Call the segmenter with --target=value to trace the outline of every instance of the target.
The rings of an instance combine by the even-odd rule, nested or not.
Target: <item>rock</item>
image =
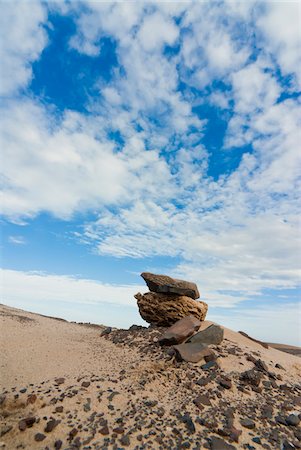
[[[43,441],[46,437],[45,435],[41,433],[36,433],[34,437],[35,441],[39,442]]]
[[[183,343],[185,344],[181,344],[174,346],[174,348],[176,352],[176,357],[179,361],[183,361],[196,363],[202,360],[207,356],[211,355],[213,352],[209,347],[204,344],[196,343],[197,344],[189,343]],[[209,361],[212,362],[214,361]]]
[[[268,373],[269,371],[268,367],[266,363],[260,359],[259,359],[255,361],[255,365],[258,369],[259,370],[262,372]]]
[[[32,416],[29,416],[29,417],[22,419],[19,421],[18,426],[20,431],[24,431],[27,428],[31,428],[36,421],[36,418]]]
[[[37,398],[38,397],[34,394],[32,394],[28,396],[27,400],[26,404],[27,402],[27,406],[29,404],[34,404],[36,402]]]
[[[6,434],[11,431],[13,427],[10,425],[5,425],[1,427],[0,430],[0,437],[4,436]]]
[[[187,316],[192,315],[201,321],[205,320],[208,308],[207,304],[203,302],[194,300],[186,296],[181,296],[174,294],[170,294],[168,295],[160,293],[149,292],[144,294],[138,293],[134,296],[137,300],[139,310],[141,317],[147,322],[159,326],[168,326],[172,325],[179,320]]]
[[[198,289],[196,284],[191,282],[186,281],[172,278],[168,276],[164,275],[158,275],[146,272],[143,272],[141,275],[145,281],[150,291],[152,292],[168,294],[176,294],[189,297],[193,299],[196,299],[200,297]]]
[[[217,325],[211,324],[213,325],[211,325],[205,329],[200,331],[192,336],[188,341],[189,342],[196,343],[198,342],[208,344],[213,344],[217,345],[221,343],[223,340],[224,336],[224,332],[223,328]]]
[[[52,420],[48,421],[44,430],[44,431],[48,433],[52,431],[53,431],[53,430],[60,422],[59,420],[51,419]]]
[[[106,328],[101,332],[101,336],[104,336],[110,334],[112,331],[112,327],[108,327]]]
[[[223,377],[218,380],[218,381],[220,385],[226,389],[231,389],[232,385],[232,383],[231,379],[230,379],[226,377]]]
[[[212,369],[213,370],[215,370],[219,368],[219,367],[216,361],[212,360],[202,365],[201,367],[203,370],[208,371]]]
[[[55,450],[60,450],[62,446],[63,442],[59,439],[60,440],[55,441],[54,446]]]
[[[56,384],[59,385],[63,384],[65,382],[65,378],[61,377],[62,378],[56,378],[55,381]]]
[[[254,429],[255,427],[255,422],[250,419],[246,418],[241,420],[240,421],[241,425],[246,428],[250,429]]]
[[[86,388],[90,386],[90,382],[88,381],[83,381],[81,384],[82,387]]]
[[[261,380],[263,376],[262,373],[261,373],[254,369],[250,369],[242,373],[240,377],[242,381],[253,386],[259,387]]]
[[[232,445],[227,443],[227,442],[220,438],[212,435],[210,445],[211,450],[237,450],[235,449],[237,448]]]
[[[183,318],[179,320],[164,332],[163,336],[159,340],[160,345],[169,345],[180,344],[183,342],[195,332],[200,328],[201,322],[195,317],[190,315]]]
[[[212,406],[212,404],[208,395],[209,394],[199,394],[193,401],[193,402],[198,408],[202,410],[203,409],[203,405],[210,406]]]
[[[109,429],[107,423],[98,431],[103,435],[108,435],[109,433]]]
[[[299,425],[300,421],[299,417],[297,416],[299,415],[293,414],[289,414],[291,415],[287,416],[285,420],[287,424],[291,426],[295,426]]]
[[[190,434],[192,434],[196,432],[195,426],[189,413],[187,411],[182,417],[182,422],[185,423],[186,427]]]
[[[120,440],[120,441],[122,445],[129,446],[130,444],[130,440],[128,435],[124,435]]]

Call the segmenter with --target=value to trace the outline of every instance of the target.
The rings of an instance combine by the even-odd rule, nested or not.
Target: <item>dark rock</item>
[[[261,373],[254,369],[250,369],[242,373],[240,377],[242,381],[253,386],[259,386],[260,383],[263,376],[262,373]]]
[[[281,416],[283,415],[278,415],[275,417],[275,421],[280,424],[284,425],[288,425],[287,424],[285,417]]]
[[[212,360],[212,361],[207,362],[207,363],[202,365],[201,368],[206,371],[213,370],[215,370],[219,368],[218,364],[217,363],[217,362]]]
[[[98,431],[103,435],[108,435],[109,433],[109,429],[107,423]]]
[[[45,435],[41,433],[36,433],[34,437],[35,441],[39,442],[43,441],[46,437]]]
[[[160,345],[169,345],[180,344],[183,342],[196,331],[200,328],[201,322],[195,317],[190,315],[183,318],[179,320],[164,332],[163,336],[159,340]]]
[[[197,287],[195,283],[190,282],[182,280],[172,278],[168,276],[162,275],[158,275],[146,272],[142,272],[141,276],[145,281],[150,291],[159,293],[170,294],[176,294],[186,296],[195,299],[199,298],[199,292]]]
[[[260,437],[255,437],[253,438],[252,439],[252,440],[254,443],[261,444],[261,440]]]
[[[283,366],[278,363],[277,364],[276,362],[275,367],[282,370],[285,370]]]
[[[200,331],[188,339],[188,342],[195,343],[215,344],[216,345],[220,344],[223,340],[224,336],[224,329],[217,325],[213,324],[211,325],[205,329]]]
[[[188,431],[192,434],[195,433],[195,426],[189,413],[187,411],[182,417],[182,422],[185,423],[186,426]]]
[[[218,381],[220,385],[226,389],[231,389],[232,385],[232,383],[231,379],[230,379],[226,377],[223,377],[218,380]]]
[[[55,381],[56,384],[59,385],[63,384],[65,382],[65,378],[61,377],[62,378],[56,378]]]
[[[130,444],[130,440],[128,435],[124,435],[120,440],[121,444],[125,446],[129,446]]]
[[[58,406],[55,408],[55,412],[62,413],[64,408],[63,406]]]
[[[230,434],[229,435],[230,439],[238,443],[239,442],[239,438],[242,433],[242,431],[237,429],[236,428],[232,426],[229,431],[230,431]]]
[[[44,431],[48,433],[53,431],[53,430],[60,422],[60,420],[50,419],[52,420],[48,421],[44,430]]]
[[[210,446],[211,450],[237,450],[235,449],[237,448],[232,445],[227,443],[227,442],[220,438],[215,436],[213,436],[211,437]]]
[[[295,426],[299,425],[300,421],[299,417],[297,416],[299,415],[293,414],[289,414],[291,415],[287,416],[285,420],[286,420],[287,425],[294,426]]]
[[[6,399],[6,395],[5,394],[1,394],[0,397],[0,405],[1,407],[4,403]]]
[[[18,424],[19,429],[20,431],[24,431],[27,428],[31,428],[36,421],[36,418],[31,416],[20,420]]]
[[[86,388],[90,386],[90,382],[88,381],[83,381],[81,384],[82,387]]]
[[[255,365],[260,371],[268,373],[269,371],[268,367],[266,363],[260,359],[259,359],[255,361]]]
[[[176,352],[176,357],[179,361],[183,361],[196,363],[204,359],[204,357],[209,355],[213,353],[211,349],[207,346],[205,344],[201,344],[183,343],[185,344],[181,344],[174,346],[174,348]],[[215,363],[213,360],[206,364]]]
[[[112,331],[112,327],[108,327],[106,328],[101,332],[101,336],[104,336],[110,334]]]
[[[295,445],[291,442],[289,442],[286,438],[283,442],[282,446],[282,450],[294,450],[296,449]]]
[[[243,427],[250,429],[254,429],[255,427],[255,422],[250,419],[246,418],[245,419],[241,419],[240,422]]]
[[[141,317],[148,323],[159,326],[169,326],[173,324],[184,317],[191,315],[202,321],[205,319],[208,308],[207,304],[201,301],[197,301],[185,296],[181,296],[174,294],[164,294],[149,292],[144,294],[138,293],[134,296],[137,300],[137,303]]]
[[[61,440],[57,440],[56,442],[55,440],[54,446],[55,450],[60,450],[62,446],[63,442]]]
[[[212,404],[208,395],[209,394],[199,394],[193,401],[193,402],[199,409],[203,409],[203,405],[210,406],[212,406]]]
[[[27,402],[27,406],[29,404],[34,404],[36,402],[37,398],[38,397],[34,394],[32,394],[28,396],[27,400],[26,404]]]

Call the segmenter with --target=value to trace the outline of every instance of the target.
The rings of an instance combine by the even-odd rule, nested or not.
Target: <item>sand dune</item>
[[[242,335],[225,328],[225,338],[221,345],[212,347],[219,355],[217,367],[206,369],[197,364],[177,362],[168,348],[160,347],[157,342],[162,330],[158,328],[133,327],[129,330],[114,330],[108,335],[100,336],[105,327],[81,325],[22,311],[0,305],[1,331],[1,429],[0,448],[59,449],[83,448],[88,449],[178,449],[182,448],[201,449],[206,448],[228,450],[247,448],[263,449],[300,448],[301,430],[297,422],[301,404],[301,362],[299,357],[271,348],[266,348]],[[260,370],[260,385],[243,382],[243,372],[258,367],[258,360],[263,361],[267,370]],[[207,321],[202,324],[203,329],[211,323]]]

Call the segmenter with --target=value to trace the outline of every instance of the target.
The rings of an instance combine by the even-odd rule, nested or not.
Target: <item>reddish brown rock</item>
[[[209,306],[203,302],[194,300],[189,297],[176,295],[177,294],[165,294],[150,292],[143,294],[139,293],[135,295],[141,317],[147,322],[153,324],[160,326],[169,326],[186,316],[191,315],[201,321],[205,320],[206,314]]]
[[[185,344],[181,344],[174,346],[174,348],[176,352],[176,356],[179,361],[183,360],[187,362],[191,362],[196,363],[200,361],[205,359],[205,357],[209,356],[214,353],[209,347],[204,344],[196,343],[197,344],[187,343],[183,343]]]
[[[165,332],[159,340],[160,345],[169,345],[180,344],[183,342],[195,332],[200,328],[201,322],[195,317],[190,315],[183,318],[179,320],[169,328]]]
[[[158,293],[172,294],[176,294],[189,297],[193,299],[196,299],[200,297],[198,289],[195,283],[177,279],[175,279],[165,275],[160,275],[154,274],[147,272],[143,272],[141,275],[145,281],[150,291]]]
[[[27,428],[31,428],[36,421],[36,418],[31,416],[25,418],[20,420],[18,424],[19,429],[20,431],[24,431]]]

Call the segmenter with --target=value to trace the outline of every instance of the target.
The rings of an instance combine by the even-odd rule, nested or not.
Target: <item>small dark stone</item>
[[[290,415],[286,417],[285,422],[286,420],[287,425],[294,426],[295,426],[299,425],[300,421],[299,417],[295,414],[290,414]]]
[[[0,428],[0,437],[1,437],[8,433],[13,427],[10,425],[4,425],[4,426]]]
[[[127,446],[131,445],[130,444],[130,440],[128,435],[124,435],[120,440],[121,444]]]
[[[48,421],[44,430],[44,431],[48,433],[53,431],[53,430],[60,422],[59,420],[51,419],[52,420]]]
[[[112,328],[110,327],[105,328],[101,333],[101,336],[104,336],[110,334],[112,332]]]
[[[236,450],[236,447],[232,446],[234,445],[229,444],[225,441],[222,439],[218,437],[213,436],[211,437],[210,446],[211,450]]]
[[[36,421],[36,418],[31,416],[26,418],[25,418],[19,421],[19,425],[18,423],[19,429],[20,431],[24,431],[27,428],[31,428]]]
[[[54,446],[55,450],[60,450],[62,446],[63,442],[60,440],[56,440]]]
[[[217,361],[211,361],[207,362],[208,363],[202,365],[201,368],[206,371],[208,371],[212,369],[213,370],[219,369],[217,368],[219,367],[218,364],[215,362]]]
[[[21,390],[20,388],[20,393],[24,393],[28,390],[26,388],[22,388]]]
[[[283,443],[282,450],[292,450],[296,449],[296,448],[293,443],[292,443],[285,439]]]
[[[61,377],[62,378],[57,378],[55,379],[55,383],[58,385],[63,384],[65,382],[65,378]]]
[[[182,420],[184,424],[185,422],[188,431],[192,434],[195,433],[195,426],[189,413],[187,412],[182,416]]]
[[[282,370],[285,370],[283,366],[278,363],[277,364],[276,362],[275,367]]]
[[[269,371],[268,367],[266,363],[260,359],[259,359],[255,361],[255,365],[260,371],[268,373]]]
[[[281,424],[283,425],[287,425],[287,423],[285,417],[281,416],[282,415],[277,415],[275,418],[276,422]]]
[[[36,433],[34,437],[35,441],[39,442],[43,441],[46,437],[45,435],[41,433]]]
[[[240,421],[241,425],[246,428],[250,429],[254,429],[255,427],[255,422],[250,419],[246,418],[241,420]]]
[[[64,408],[62,407],[64,406],[57,406],[55,409],[56,412],[61,413],[62,413]]]
[[[90,386],[90,382],[88,381],[83,381],[81,385],[81,386],[86,388]]]
[[[246,371],[241,374],[240,379],[245,383],[249,384],[253,386],[259,386],[261,380],[263,376],[262,373],[261,373],[256,370],[252,369]]]
[[[109,433],[109,429],[107,424],[106,424],[98,431],[103,435],[108,435]]]
[[[199,394],[193,401],[193,402],[199,409],[203,409],[203,405],[212,406],[212,404],[208,395],[209,394]]]
[[[252,439],[252,440],[254,443],[261,444],[261,440],[260,437],[255,437],[253,438]]]
[[[223,377],[218,380],[218,381],[220,385],[226,389],[231,389],[232,385],[232,381],[228,378],[227,377]]]

